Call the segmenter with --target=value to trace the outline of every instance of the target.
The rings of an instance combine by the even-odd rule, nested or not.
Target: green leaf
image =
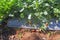
[[[22,12],[20,15],[21,18],[24,18],[24,14]]]
[[[60,13],[60,10],[56,8],[54,8],[54,13]]]

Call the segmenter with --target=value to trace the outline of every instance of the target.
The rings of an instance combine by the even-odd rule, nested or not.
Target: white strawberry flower
[[[9,16],[13,17],[14,15],[13,14],[9,14]]]
[[[50,22],[50,24],[53,24],[53,22]]]
[[[29,14],[28,17],[28,19],[31,19],[31,14]]]
[[[45,6],[51,6],[47,3],[45,3]]]
[[[58,20],[56,20],[56,23],[58,23]]]
[[[19,11],[21,12],[25,9],[23,8]]]
[[[47,15],[49,13],[46,11],[44,11],[44,15]]]

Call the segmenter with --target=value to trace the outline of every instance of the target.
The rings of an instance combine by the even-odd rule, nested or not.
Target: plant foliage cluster
[[[55,18],[60,19],[60,0],[0,0],[0,21],[1,21],[10,16],[13,18],[15,17],[18,18],[23,19],[23,18],[27,19],[28,15],[32,14],[31,15],[31,20],[32,18],[34,22],[37,23],[37,21],[40,22],[49,22],[50,19]]]

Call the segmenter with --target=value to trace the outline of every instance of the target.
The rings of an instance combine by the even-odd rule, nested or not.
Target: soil
[[[39,33],[31,32],[33,33],[29,32],[25,32],[25,33],[21,39],[22,40],[60,40],[60,34],[55,34],[57,35],[54,34],[49,37],[48,34],[40,33]]]
[[[33,32],[29,31],[24,31],[24,29],[21,31],[23,31],[22,35],[23,34],[20,40],[60,40],[60,35],[59,31],[47,31],[46,33],[42,32],[38,32],[34,31]],[[48,34],[48,32],[51,32],[51,34]]]
[[[16,34],[8,35],[7,35],[5,39],[8,40],[60,40],[60,35],[59,31],[55,31],[57,32],[53,31],[42,32],[40,31],[41,32],[36,32],[36,29],[35,31],[33,30],[34,31],[28,30],[27,32],[27,29],[23,29],[16,31]],[[51,32],[51,34],[47,33],[50,32]],[[4,34],[2,37],[4,38]],[[6,32],[6,34],[7,34],[7,33]],[[20,35],[20,36],[19,37],[19,35]]]

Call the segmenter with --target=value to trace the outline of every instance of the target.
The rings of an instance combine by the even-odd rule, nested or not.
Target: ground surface
[[[32,33],[31,31],[28,31],[26,29],[23,29],[16,32],[16,34],[9,35],[9,34],[6,37],[7,31],[6,34],[4,33],[4,35],[3,35],[2,36],[0,35],[0,40],[4,39],[3,40],[60,40],[60,33],[58,32],[53,33],[52,30],[50,35],[48,32],[45,33],[44,32],[35,32],[34,30]],[[3,38],[1,39],[1,37]],[[13,32],[14,33],[14,32]],[[4,36],[5,35],[5,36]]]
[[[21,39],[22,40],[60,40],[60,34],[55,34],[57,35],[54,34],[49,37],[48,34],[40,33],[34,33],[26,32]]]
[[[20,40],[60,40],[60,31],[50,31],[44,32],[40,32],[32,31],[34,32],[28,31],[24,31],[24,29],[23,29],[19,32],[22,32],[22,36]]]

